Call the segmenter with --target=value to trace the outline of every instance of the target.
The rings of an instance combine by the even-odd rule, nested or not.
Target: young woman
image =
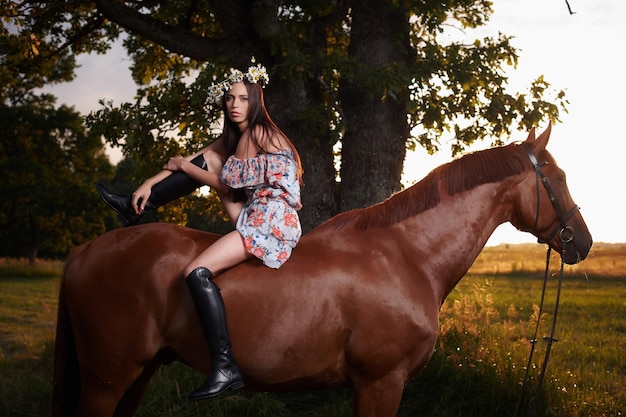
[[[104,201],[118,212],[126,224],[135,224],[146,209],[153,209],[180,196],[183,190],[189,192],[202,183],[216,189],[231,220],[236,219],[235,230],[225,235],[205,250],[185,268],[184,275],[200,317],[211,355],[211,372],[202,386],[190,394],[190,400],[196,400],[213,397],[229,389],[238,389],[244,386],[241,372],[232,355],[223,301],[219,289],[212,281],[213,275],[255,256],[272,268],[278,268],[289,258],[301,235],[301,229],[297,211],[301,208],[300,189],[302,182],[302,169],[298,153],[291,141],[274,123],[266,110],[259,75],[267,81],[264,68],[257,65],[244,74],[235,70],[226,81],[212,87],[211,93],[216,100],[221,100],[225,116],[224,132],[220,139],[187,159],[179,156],[170,158],[161,172],[144,182],[131,197],[112,194],[99,185],[98,189]],[[245,202],[233,197],[234,190],[245,190]]]

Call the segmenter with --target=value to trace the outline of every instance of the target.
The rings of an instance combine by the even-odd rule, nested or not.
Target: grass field
[[[545,264],[545,247],[540,245],[503,245],[485,249],[468,274],[452,293],[442,308],[441,333],[434,356],[423,372],[407,385],[399,416],[418,417],[469,416],[473,417],[512,416],[519,396],[541,297]],[[626,415],[626,360],[623,353],[626,346],[626,244],[596,244],[588,260],[579,265],[565,267],[556,333],[536,416],[614,417]],[[45,416],[49,411],[49,403],[56,303],[61,262],[41,262],[33,269],[20,260],[0,259],[0,417]],[[203,380],[203,376],[178,363],[161,369],[151,384],[137,416],[208,416],[219,417],[270,416],[334,417],[351,415],[349,391],[341,390],[281,394],[247,393],[227,394],[215,400],[195,403],[186,402],[187,393]],[[519,416],[526,416],[546,348],[542,336],[549,334],[560,263],[557,255],[552,256],[547,286],[548,290],[526,396]]]

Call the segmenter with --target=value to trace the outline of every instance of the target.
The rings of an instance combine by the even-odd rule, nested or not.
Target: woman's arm
[[[151,194],[151,190],[153,186],[172,174],[173,170],[165,168],[166,164],[161,171],[144,181],[135,191],[132,195],[132,199],[131,203],[133,208],[137,214],[141,213],[145,208],[145,206]],[[207,146],[195,153],[184,158],[185,160],[190,161],[199,155],[204,153],[209,150],[215,152],[224,157],[224,146],[222,136]],[[200,180],[195,177],[191,177],[202,183],[210,184],[204,180]],[[203,171],[201,168],[195,167],[197,168]]]

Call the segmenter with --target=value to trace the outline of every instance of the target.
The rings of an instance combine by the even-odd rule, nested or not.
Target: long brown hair
[[[247,89],[249,106],[248,111],[248,128],[252,139],[260,149],[265,150],[259,145],[257,125],[261,128],[265,136],[271,141],[275,138],[279,138],[285,141],[293,152],[298,169],[297,170],[298,180],[301,185],[304,185],[302,178],[303,170],[299,154],[293,143],[288,137],[275,123],[271,118],[265,105],[263,89],[259,83],[254,83],[244,80],[243,82]],[[222,101],[222,107],[224,114],[224,124],[223,137],[226,155],[228,157],[235,154],[239,141],[242,135],[237,125],[227,116],[226,99],[227,94],[224,94]],[[276,147],[280,147],[277,143],[273,143]]]

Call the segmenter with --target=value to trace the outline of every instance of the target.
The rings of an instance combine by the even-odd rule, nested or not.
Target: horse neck
[[[470,190],[451,196],[446,195],[435,208],[431,209],[405,221],[404,227],[415,236],[413,250],[423,255],[415,258],[420,262],[416,267],[424,271],[442,302],[466,273],[474,262],[497,227],[510,219],[513,209],[514,180],[510,179],[502,183],[485,184]]]

